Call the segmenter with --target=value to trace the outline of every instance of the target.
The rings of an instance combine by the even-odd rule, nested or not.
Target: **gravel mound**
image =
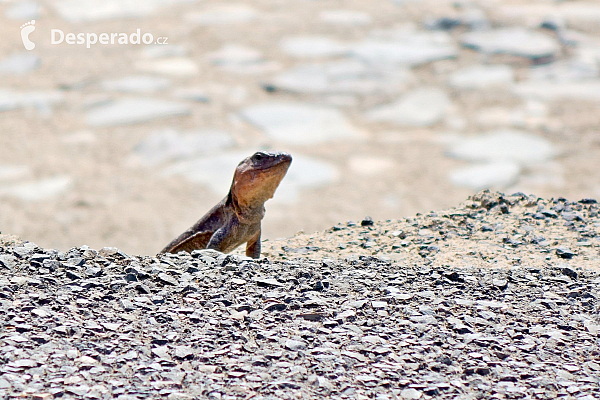
[[[456,208],[417,216],[413,218],[375,222],[368,217],[361,221],[337,225],[324,232],[315,234],[300,234],[288,239],[263,243],[263,254],[273,257],[288,259],[301,257],[314,258],[351,258],[360,255],[374,255],[410,265],[430,265],[475,267],[554,266],[590,268],[600,271],[600,219],[598,215],[600,208],[596,200],[586,198],[573,203],[563,198],[548,200],[522,194],[507,195],[482,191]]]
[[[154,257],[127,255],[112,247],[96,251],[83,246],[64,253],[13,240],[0,246],[0,397],[36,398],[137,399],[145,398],[288,399],[323,397],[356,399],[499,398],[564,398],[593,399],[600,397],[600,271],[581,266],[597,259],[597,205],[590,200],[575,203],[481,193],[459,208],[401,222],[374,222],[366,218],[359,226],[339,226],[300,245],[303,236],[287,240],[296,245],[280,251],[284,256],[258,260],[206,250]],[[404,262],[391,258],[392,241],[398,243]],[[272,248],[288,247],[282,242],[272,242]],[[542,233],[549,244],[533,239]],[[354,238],[368,231],[370,240]],[[583,237],[590,245],[576,246]],[[343,237],[346,248],[337,248]]]

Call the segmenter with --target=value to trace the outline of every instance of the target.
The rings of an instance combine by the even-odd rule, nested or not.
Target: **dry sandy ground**
[[[565,199],[546,200],[532,196],[519,195],[507,196],[500,193],[480,192],[458,207],[400,220],[375,221],[366,220],[337,225],[327,231],[311,234],[301,234],[285,240],[268,241],[263,244],[263,255],[278,258],[291,259],[302,257],[313,259],[330,258],[350,258],[362,256],[378,256],[410,265],[424,262],[434,265],[457,267],[495,268],[555,266],[600,269],[598,258],[600,254],[598,206],[595,200],[587,199],[572,203]]]

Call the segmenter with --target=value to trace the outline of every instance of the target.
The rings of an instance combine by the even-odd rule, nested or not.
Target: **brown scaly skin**
[[[261,221],[265,213],[264,202],[273,197],[276,189],[288,170],[292,160],[291,155],[283,152],[264,152],[260,151],[243,160],[236,168],[229,194],[191,227],[164,248],[160,253],[177,253],[181,251],[191,252],[198,249],[213,249],[226,253],[230,252],[243,243],[247,243],[246,250],[246,255],[253,258],[259,258],[261,250],[260,238],[261,234]]]

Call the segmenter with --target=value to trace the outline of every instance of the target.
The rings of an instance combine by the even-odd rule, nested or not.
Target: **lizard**
[[[236,168],[231,186],[228,195],[218,203],[192,226],[166,246],[160,253],[177,253],[181,251],[191,252],[198,249],[214,249],[224,253],[229,253],[243,243],[247,243],[246,250],[246,255],[255,259],[260,257],[261,249],[261,221],[265,214],[264,203],[272,197],[291,164],[292,158],[290,154],[283,152],[266,152],[260,151],[241,161]]]

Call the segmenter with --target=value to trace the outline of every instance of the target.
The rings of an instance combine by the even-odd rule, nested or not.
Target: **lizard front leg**
[[[255,235],[250,239],[248,240],[246,248],[246,256],[256,259],[260,258],[261,248],[261,244],[260,240],[261,236],[261,229],[259,229]]]
[[[229,229],[228,231],[227,225],[214,232],[206,246],[207,249],[213,249],[224,253],[222,245],[229,234]]]

